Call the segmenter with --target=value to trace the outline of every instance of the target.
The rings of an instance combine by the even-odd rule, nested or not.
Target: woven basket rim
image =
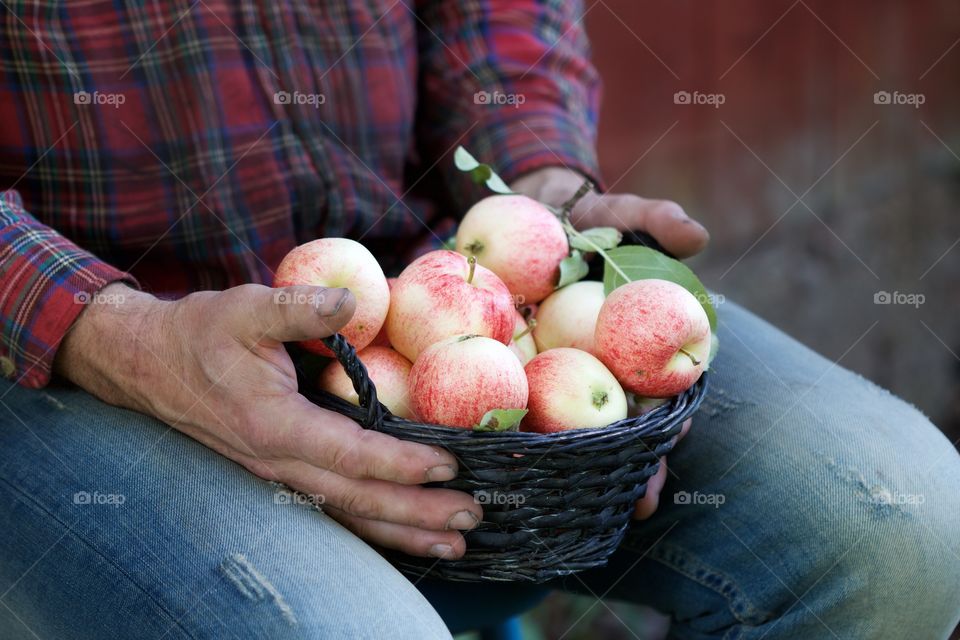
[[[523,444],[527,445],[548,442],[555,444],[578,443],[611,439],[630,434],[636,437],[651,435],[658,431],[668,431],[674,426],[672,418],[678,415],[693,413],[687,405],[691,402],[698,406],[705,394],[709,373],[705,370],[695,383],[687,390],[678,395],[665,399],[665,403],[654,409],[639,415],[629,416],[607,425],[571,428],[561,431],[546,433],[514,430],[500,431],[478,431],[468,427],[454,427],[402,418],[392,413],[382,404],[382,424],[388,422],[392,431],[409,428],[411,436],[433,436],[440,441],[447,439],[484,441],[496,439],[505,444]],[[315,402],[322,398],[322,404],[362,423],[362,418],[367,410],[327,391],[317,389],[306,391],[306,397]]]

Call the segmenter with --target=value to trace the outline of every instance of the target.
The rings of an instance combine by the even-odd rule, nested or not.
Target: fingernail
[[[446,558],[453,555],[453,550],[452,546],[445,544],[433,544],[429,550],[429,555],[438,558]]]
[[[458,512],[449,518],[444,528],[448,530],[454,529],[461,530],[467,530],[475,528],[479,523],[479,519],[470,511],[464,510]]]
[[[439,465],[426,469],[426,482],[440,482],[452,480],[456,477],[456,471],[452,465]]]
[[[324,313],[323,316],[334,316],[338,314],[348,297],[349,293],[349,289],[343,288],[337,288],[339,289],[328,290],[328,295],[334,291],[340,291],[341,294],[337,302],[332,310]]]

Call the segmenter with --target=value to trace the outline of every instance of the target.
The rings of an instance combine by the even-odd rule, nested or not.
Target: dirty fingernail
[[[453,555],[453,547],[447,544],[433,544],[428,551],[430,556],[438,558],[446,558]]]
[[[335,289],[330,289],[327,293],[332,297],[335,292],[339,292],[339,297],[331,310],[325,311],[323,315],[328,316],[334,316],[338,314],[350,294],[349,289],[343,288],[339,288]]]
[[[456,471],[452,465],[439,465],[426,469],[426,482],[439,482],[453,480],[456,476]]]
[[[465,510],[458,512],[449,518],[445,526],[447,530],[453,529],[462,530],[467,530],[472,529],[478,525],[479,521],[475,515],[472,512]]]

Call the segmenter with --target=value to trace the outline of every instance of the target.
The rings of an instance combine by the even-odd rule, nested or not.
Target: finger
[[[237,314],[241,322],[239,335],[253,335],[254,339],[265,337],[281,342],[299,341],[323,338],[334,334],[350,320],[355,310],[356,301],[350,290],[303,285],[292,286],[275,289],[258,285],[245,285],[228,290],[235,299],[228,301],[242,305]]]
[[[401,551],[413,556],[453,559],[461,557],[466,549],[465,541],[458,531],[432,531],[386,522],[357,517],[335,508],[324,507],[324,511],[360,538],[377,545]]]
[[[322,495],[324,504],[333,506],[353,516],[411,526],[416,528],[441,531],[448,530],[467,530],[475,528],[483,518],[482,509],[469,494],[448,489],[407,486],[379,480],[359,480],[347,478],[329,471],[321,470],[301,462],[287,463],[283,468],[283,482],[309,495]]]
[[[709,234],[703,226],[688,216],[681,206],[672,201],[648,199],[632,195],[614,195],[602,194],[591,198],[585,198],[580,202],[584,208],[581,212],[579,204],[575,210],[574,217],[581,213],[607,226],[613,226],[625,231],[638,229],[649,233],[669,252],[680,258],[691,256],[703,250],[709,241]]]
[[[640,520],[646,519],[653,515],[658,507],[660,494],[665,484],[667,473],[667,460],[664,456],[660,461],[660,466],[657,472],[648,480],[646,492],[643,498],[637,501],[634,512],[634,518]]]
[[[402,484],[418,484],[451,480],[456,476],[458,467],[456,457],[440,448],[402,440],[374,431],[365,429],[349,418],[316,406],[300,395],[294,395],[281,415],[270,417],[276,421],[264,445],[271,455],[296,459],[320,469],[327,469],[345,477],[359,479],[364,478],[385,480]]]

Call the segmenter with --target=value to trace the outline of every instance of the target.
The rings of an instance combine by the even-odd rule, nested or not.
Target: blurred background
[[[925,412],[956,443],[960,435],[960,122],[960,4],[955,0],[722,0],[585,0],[585,20],[605,87],[600,132],[600,157],[608,188],[678,201],[713,233],[708,252],[689,262],[707,286],[746,306],[826,356],[902,396]],[[625,605],[595,606],[595,600],[555,594],[524,619],[525,638],[662,638],[665,624],[654,613]]]

